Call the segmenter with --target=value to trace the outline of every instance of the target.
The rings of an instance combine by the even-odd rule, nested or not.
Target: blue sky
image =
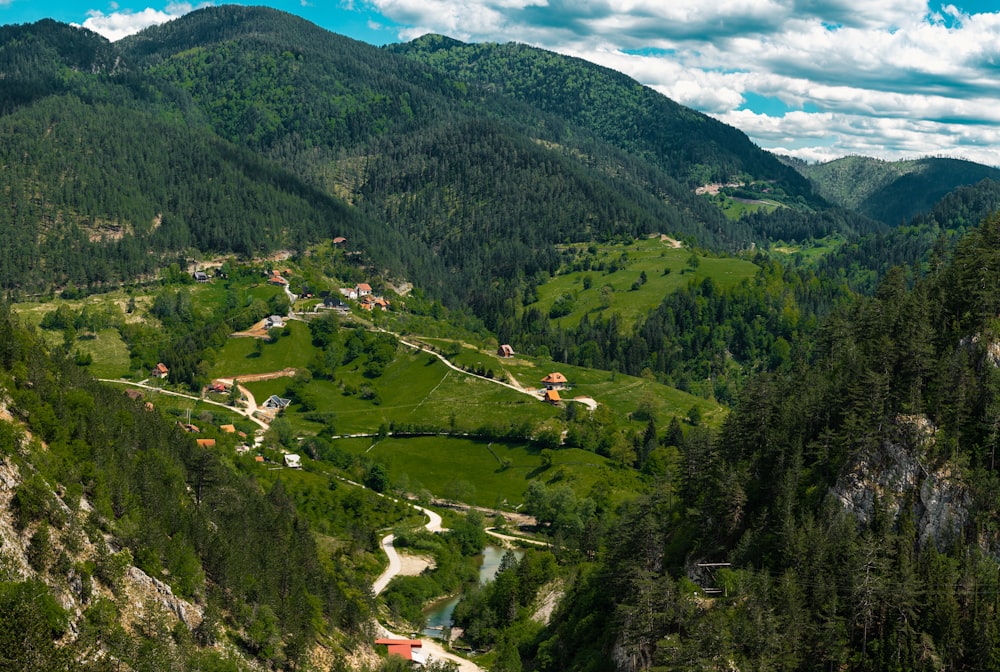
[[[761,147],[818,162],[853,153],[892,159],[948,155],[1000,166],[1000,0],[960,0],[951,4],[921,0],[881,0],[865,3],[848,0],[609,0],[267,0],[256,2],[299,15],[332,31],[375,44],[404,41],[432,31],[467,41],[521,42],[586,59],[624,72],[679,102],[702,111],[743,130]],[[47,17],[88,27],[112,40],[216,2],[166,2],[162,0],[0,0],[0,23],[25,23]]]

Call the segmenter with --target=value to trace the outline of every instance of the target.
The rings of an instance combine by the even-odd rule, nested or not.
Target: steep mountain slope
[[[679,181],[695,186],[714,181],[728,181],[741,174],[747,174],[758,180],[772,180],[793,196],[811,197],[809,185],[774,157],[754,146],[743,133],[660,95],[623,74],[574,58],[515,43],[469,45],[437,35],[428,35],[411,42],[386,48],[419,60],[470,86],[499,93],[554,115],[612,145],[649,160]]]
[[[813,182],[818,193],[833,203],[861,212],[892,226],[897,225],[929,209],[947,194],[960,186],[973,184],[987,178],[1000,180],[1000,170],[963,160],[940,158],[931,158],[890,162],[861,156],[851,156],[820,164],[792,163],[796,168]]]

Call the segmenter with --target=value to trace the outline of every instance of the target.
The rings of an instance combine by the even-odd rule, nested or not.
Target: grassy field
[[[308,327],[304,322],[291,321],[286,324],[291,333],[273,342],[265,340],[261,354],[257,356],[255,351],[257,339],[250,337],[232,337],[218,354],[215,362],[209,371],[209,375],[214,378],[273,372],[288,368],[306,368],[313,357],[313,349]]]
[[[570,312],[557,320],[565,327],[575,326],[585,314],[594,319],[617,313],[623,326],[628,327],[638,318],[659,305],[666,295],[687,285],[710,277],[722,288],[733,286],[756,275],[757,267],[750,262],[740,259],[695,256],[690,250],[675,247],[671,241],[650,238],[627,245],[573,246],[566,248],[575,253],[577,261],[590,265],[590,271],[574,264],[538,289],[538,300],[529,306],[547,314],[561,297],[572,297]],[[643,273],[647,276],[645,284],[638,284]],[[691,265],[693,255],[697,260],[696,265]],[[597,270],[603,264],[604,270]]]
[[[344,448],[356,454],[365,454],[387,466],[391,481],[402,490],[415,493],[425,489],[436,496],[482,506],[501,508],[512,508],[523,502],[523,495],[531,480],[569,484],[579,496],[587,496],[597,487],[611,484],[627,493],[635,490],[638,485],[634,472],[614,468],[601,456],[578,449],[562,449],[554,452],[552,466],[543,468],[539,450],[525,445],[441,437],[390,438],[373,443],[367,440],[349,440],[341,442]]]
[[[88,368],[89,372],[97,378],[116,378],[128,376],[130,369],[130,358],[128,349],[117,329],[104,329],[95,334],[78,337],[76,344],[80,351],[92,356],[93,362]]]
[[[314,414],[335,416],[336,431],[343,434],[374,432],[383,424],[417,424],[442,428],[457,427],[472,429],[488,423],[500,425],[515,422],[537,423],[558,414],[558,410],[528,396],[486,381],[449,369],[434,356],[401,347],[395,359],[378,378],[370,379],[363,376],[363,361],[337,370],[338,382],[315,379],[305,386],[315,403]],[[244,383],[260,403],[272,394],[285,395],[291,378]],[[285,414],[295,427],[304,431],[315,431],[321,426],[305,418],[301,407],[293,404]]]
[[[714,402],[644,378],[557,363],[550,360],[519,355],[502,359],[494,353],[463,347],[459,354],[449,358],[457,365],[474,369],[492,370],[497,379],[513,379],[526,388],[542,388],[542,377],[554,371],[562,372],[571,382],[571,389],[560,393],[563,399],[571,399],[576,396],[590,397],[607,406],[623,421],[643,403],[649,404],[651,399],[662,422],[675,415],[681,420],[687,417],[691,408],[697,406],[702,416],[702,421],[711,426],[718,425],[725,416],[725,408]]]

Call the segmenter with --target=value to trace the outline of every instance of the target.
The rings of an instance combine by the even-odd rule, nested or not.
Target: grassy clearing
[[[93,362],[88,368],[89,372],[97,378],[116,378],[128,376],[130,369],[130,358],[128,349],[117,329],[104,329],[95,334],[78,337],[76,344],[80,351],[92,356]]]
[[[442,428],[457,427],[471,429],[487,424],[505,424],[513,422],[535,423],[557,415],[558,410],[528,396],[490,382],[451,370],[432,355],[401,348],[395,359],[379,378],[369,379],[363,375],[364,362],[357,361],[338,370],[336,381],[314,379],[305,386],[315,405],[313,413],[323,417],[335,417],[336,432],[344,434],[374,432],[383,424],[417,424]],[[259,403],[273,393],[285,397],[291,378],[245,383]],[[305,418],[306,412],[300,405],[294,404],[284,413],[294,427],[303,431],[316,431],[320,425]]]
[[[282,336],[273,342],[265,340],[261,354],[256,356],[257,339],[250,337],[232,337],[219,353],[209,373],[212,378],[272,372],[288,368],[306,368],[313,357],[313,350],[308,325],[298,321],[291,321],[285,324],[290,333]]]
[[[562,299],[571,310],[557,319],[565,328],[577,325],[585,314],[593,320],[617,314],[622,325],[628,327],[644,314],[658,306],[666,295],[694,282],[710,277],[722,288],[732,287],[756,274],[758,268],[748,261],[732,258],[701,257],[688,250],[674,247],[670,241],[651,238],[627,245],[573,246],[566,249],[575,252],[576,262],[538,289],[538,300],[529,306],[549,316],[554,305]],[[640,282],[643,272],[647,282]],[[697,259],[696,265],[692,265],[692,256]]]
[[[596,488],[603,489],[605,483],[612,483],[628,492],[636,490],[637,481],[634,473],[614,468],[601,456],[578,449],[563,449],[554,452],[552,466],[544,469],[538,449],[522,444],[507,444],[457,438],[431,437],[398,438],[390,437],[376,443],[355,440],[343,442],[343,447],[358,454],[363,453],[387,466],[391,481],[401,490],[415,493],[425,489],[436,496],[482,506],[511,508],[523,502],[523,495],[531,480],[568,483],[580,497],[588,495]],[[507,468],[502,467],[505,460],[510,464]]]

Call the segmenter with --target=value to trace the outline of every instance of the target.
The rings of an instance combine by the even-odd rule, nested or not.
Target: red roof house
[[[386,645],[388,648],[388,655],[393,656],[393,655],[401,657],[406,660],[414,660],[412,648],[421,648],[422,642],[419,640],[381,638],[374,642],[379,645]]]
[[[544,393],[543,397],[544,401],[554,405],[557,405],[561,400],[560,396],[557,390],[553,389],[547,389]]]
[[[167,376],[170,370],[161,362],[155,366],[151,372],[151,376],[156,377],[162,378]]]
[[[568,381],[564,375],[559,372],[553,372],[544,377],[541,382],[545,385],[546,389],[552,390],[555,389],[563,389],[567,386]]]

